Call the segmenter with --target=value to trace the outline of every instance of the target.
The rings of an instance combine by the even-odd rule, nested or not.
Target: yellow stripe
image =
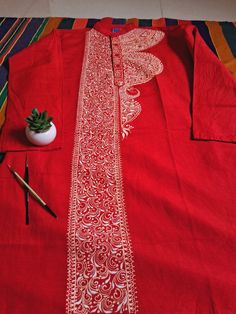
[[[0,24],[0,27],[2,25],[6,18],[3,18],[3,19]]]
[[[22,35],[32,19],[33,18],[29,18],[28,20],[27,18],[27,22],[23,27],[20,32],[16,34],[17,33],[15,31],[14,36],[16,33],[15,39],[14,40],[11,44],[7,49],[7,50],[3,55],[3,56],[0,60],[0,65],[2,65],[5,60],[14,47],[16,43],[17,43],[19,39]],[[19,30],[19,29],[20,28],[16,29]],[[12,39],[12,36],[11,37]]]
[[[227,66],[226,67],[235,78],[236,78],[236,58],[232,59],[234,60],[229,61],[223,65]]]
[[[0,93],[0,97],[4,91],[6,87],[8,82],[6,82],[2,89]]]
[[[207,21],[206,23],[208,27],[211,37],[219,58],[223,63],[226,63],[234,58],[234,57],[227,43],[221,28],[218,22]]]
[[[8,39],[6,43],[4,45],[0,51],[0,55],[2,52],[8,44],[9,42],[15,35],[19,30],[19,29],[23,23],[23,21],[22,21],[11,35]]]
[[[56,29],[60,23],[62,19],[63,18],[59,18],[53,17],[54,18],[49,18],[49,19],[44,29],[38,38],[38,39],[42,37],[44,37],[49,34],[52,30]]]
[[[210,35],[218,56],[221,61],[232,74],[236,77],[236,59],[233,55],[231,50],[225,38],[221,27],[218,22],[208,21],[206,21],[206,24],[209,30]]]
[[[130,18],[126,20],[126,23],[134,23],[137,27],[139,24],[139,19],[137,18]]]
[[[11,32],[12,30],[19,21],[19,18],[17,18],[17,19],[10,28],[1,40],[0,43],[1,45],[7,37]]]
[[[47,26],[48,22],[49,21],[47,21],[42,30],[37,39],[37,41],[41,38]],[[34,38],[33,36],[32,40]],[[45,19],[47,19],[46,17]],[[37,32],[36,33],[37,35]],[[31,42],[32,42],[32,41],[31,40]]]
[[[7,97],[3,104],[1,108],[0,109],[0,128],[1,128],[5,120],[5,115],[7,104]]]

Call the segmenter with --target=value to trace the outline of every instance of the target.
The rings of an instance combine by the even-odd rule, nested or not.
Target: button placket
[[[111,37],[112,55],[113,64],[114,78],[114,83],[116,86],[120,86],[124,85],[124,77],[123,68],[122,55],[122,51],[118,37],[113,37],[112,39]]]

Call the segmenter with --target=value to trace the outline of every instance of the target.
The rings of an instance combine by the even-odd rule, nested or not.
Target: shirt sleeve
[[[62,109],[62,70],[60,52],[60,47],[54,31],[52,33],[26,48],[9,58],[8,98],[5,122],[2,129],[0,140],[0,151],[4,152],[9,151],[34,150],[45,150],[59,148],[61,147],[62,121],[63,114]],[[49,115],[53,117],[53,121],[57,128],[57,136],[54,142],[49,146],[42,147],[30,146],[25,137],[24,130],[26,125],[25,118],[29,115],[34,107],[41,111],[47,110]]]
[[[204,140],[210,140],[228,142],[236,142],[236,81],[235,79],[210,49],[200,35],[196,27],[192,26],[187,29],[188,44],[189,42],[193,60],[193,78],[192,101],[192,133],[193,139]]]

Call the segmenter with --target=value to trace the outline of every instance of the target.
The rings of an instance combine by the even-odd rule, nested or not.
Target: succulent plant
[[[37,133],[41,133],[45,132],[50,129],[51,125],[51,121],[54,119],[50,116],[48,116],[47,111],[39,112],[37,108],[34,108],[32,111],[31,115],[26,118],[26,121],[30,130],[35,132]]]

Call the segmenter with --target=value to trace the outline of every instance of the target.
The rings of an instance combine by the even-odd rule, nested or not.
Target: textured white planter
[[[52,121],[51,123],[51,127],[48,131],[40,133],[36,133],[36,132],[30,130],[28,126],[25,129],[25,133],[28,140],[33,144],[38,146],[42,146],[47,145],[54,141],[57,132],[56,129],[56,128]]]

